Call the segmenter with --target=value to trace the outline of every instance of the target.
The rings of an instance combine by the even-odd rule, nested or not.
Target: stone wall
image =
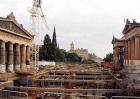
[[[123,87],[125,91],[127,90],[129,95],[132,94],[134,93],[132,92],[134,92],[139,89],[140,89],[140,66],[135,66],[125,65],[124,68],[124,74]]]

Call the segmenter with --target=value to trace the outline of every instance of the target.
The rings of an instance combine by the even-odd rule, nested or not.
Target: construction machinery
[[[41,0],[33,0],[32,9],[29,10],[31,11],[29,11],[31,15],[31,22],[32,20],[31,25],[31,31],[33,36],[34,34],[34,40],[32,42],[32,52],[31,50],[32,54],[31,53],[32,61],[32,68],[36,69],[37,70],[38,70],[38,66],[39,56],[39,45],[40,41],[39,38],[39,34],[40,30],[39,32],[39,27],[40,17],[42,19],[46,28],[48,29],[47,20],[46,22],[45,15],[44,15],[41,7],[42,1]]]

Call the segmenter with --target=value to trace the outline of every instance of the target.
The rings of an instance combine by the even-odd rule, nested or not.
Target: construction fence
[[[42,93],[40,94],[40,98],[38,99],[140,99],[140,97],[130,96],[113,96],[110,98],[109,98],[105,96],[91,95],[85,95],[75,94],[61,93],[47,92]],[[0,90],[0,99],[35,99],[37,98],[29,97],[28,94],[29,93],[16,91],[4,90]]]
[[[42,99],[50,99],[48,98],[53,99],[51,98],[60,99],[109,99],[105,96],[101,96],[93,95],[86,95],[72,94],[60,93],[46,92],[41,95]]]
[[[71,99],[140,99],[140,97],[130,96],[113,96],[110,98],[109,98],[105,96],[91,95],[81,95],[77,94],[76,96],[76,94],[72,94],[60,93],[46,92],[41,95],[43,97],[41,99],[55,98],[58,99],[68,99],[66,98]]]
[[[6,90],[0,90],[0,99],[28,99],[28,94],[25,92],[14,91]]]

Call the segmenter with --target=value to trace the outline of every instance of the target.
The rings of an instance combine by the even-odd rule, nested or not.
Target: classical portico
[[[140,89],[140,81],[139,83],[140,75],[140,23],[137,23],[134,19],[133,22],[130,22],[128,19],[127,21],[122,33],[123,33],[123,37],[120,39],[115,38],[117,37],[113,37],[112,44],[113,44],[114,56],[114,64],[115,68],[117,66],[121,67],[122,64],[123,68],[123,72],[125,76],[124,83],[125,88],[128,88],[128,90],[133,89]],[[122,61],[117,61],[120,59]],[[121,59],[119,58],[122,57]],[[120,64],[121,62],[121,66]]]
[[[16,21],[14,16],[12,12],[10,15],[5,18],[1,18],[0,16],[0,73],[10,72],[19,71],[28,68],[30,68],[30,50],[31,42],[33,38],[33,36],[23,28],[23,26]]]
[[[125,55],[124,48],[124,44],[125,44],[123,39],[118,39],[114,37],[113,38],[112,42],[113,44],[113,55],[114,53],[113,61],[115,65],[116,68],[121,68],[119,67],[123,66],[124,60],[125,62],[124,57],[124,53]]]
[[[114,50],[114,58],[120,57],[119,56],[119,50],[116,49],[124,48],[124,54],[121,54],[124,60],[123,64],[126,65],[131,65],[135,66],[140,65],[140,23],[136,23],[134,20],[132,24],[128,19],[125,26],[125,27],[123,31],[123,35],[125,35],[120,39],[118,39],[114,37],[113,38],[112,42]]]

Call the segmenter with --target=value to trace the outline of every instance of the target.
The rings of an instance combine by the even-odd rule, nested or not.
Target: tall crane
[[[43,13],[41,6],[42,5],[42,1],[40,0],[33,0],[32,9],[29,11],[31,15],[31,22],[32,20],[31,25],[31,31],[33,36],[34,34],[34,40],[32,42],[32,55],[31,53],[32,61],[32,68],[36,69],[37,70],[38,70],[38,66],[39,56],[39,19],[41,18],[43,20],[44,24],[48,30],[47,20],[46,22],[45,15]]]

